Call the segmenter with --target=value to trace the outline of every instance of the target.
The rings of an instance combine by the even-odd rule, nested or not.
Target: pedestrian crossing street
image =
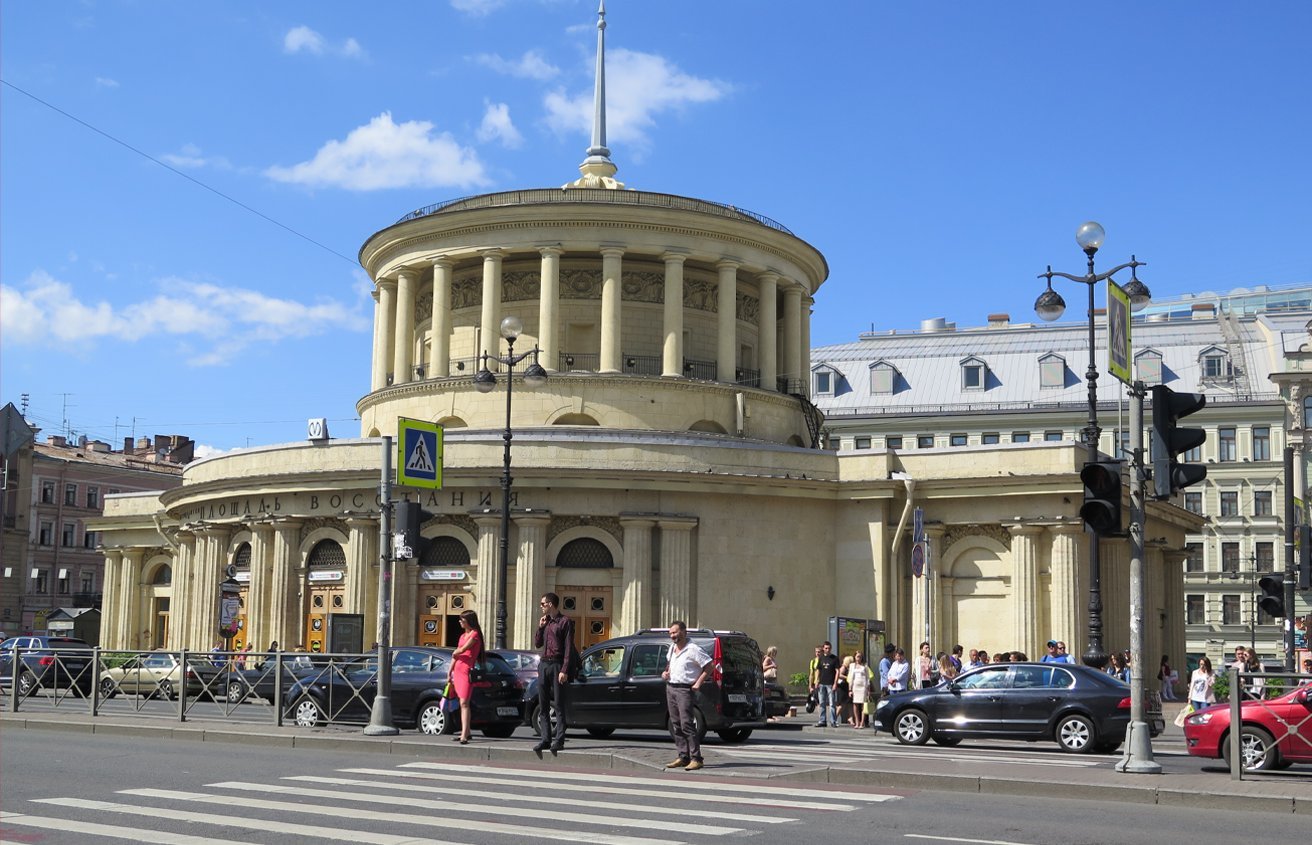
[[[9,842],[73,842],[126,841],[180,845],[222,842],[344,842],[396,845],[550,841],[594,843],[601,845],[663,845],[710,842],[803,824],[820,813],[863,811],[900,798],[885,792],[780,783],[743,782],[701,774],[661,773],[648,776],[503,765],[474,765],[418,761],[386,767],[354,767],[261,780],[209,782],[202,791],[147,787],[118,789],[99,797],[54,796],[32,799],[26,812],[0,812],[0,845]]]

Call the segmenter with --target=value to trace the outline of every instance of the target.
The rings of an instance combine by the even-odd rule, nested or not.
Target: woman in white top
[[[865,726],[865,705],[869,696],[872,672],[869,667],[865,664],[861,653],[856,653],[848,670],[848,679],[849,690],[852,702],[852,717],[848,722],[855,728],[861,728]]]
[[[1215,675],[1210,660],[1206,657],[1201,657],[1197,668],[1191,675],[1189,694],[1190,703],[1194,710],[1200,710],[1216,702],[1214,690]]]

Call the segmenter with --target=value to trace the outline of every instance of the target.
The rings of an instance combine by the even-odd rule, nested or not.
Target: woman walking
[[[1158,678],[1160,682],[1160,693],[1162,701],[1177,701],[1174,691],[1173,671],[1170,665],[1168,656],[1163,654],[1159,669]]]
[[[1216,702],[1214,690],[1215,675],[1210,660],[1206,657],[1201,657],[1198,666],[1191,675],[1189,696],[1190,704],[1194,710],[1200,710]]]
[[[463,631],[453,655],[453,663],[450,673],[450,680],[460,703],[461,729],[459,736],[452,739],[463,745],[468,743],[470,737],[472,717],[470,706],[471,702],[472,686],[470,675],[475,663],[482,664],[483,656],[483,637],[476,613],[470,609],[460,613],[459,622]]]
[[[865,708],[870,698],[872,675],[870,668],[864,663],[863,656],[859,651],[853,657],[852,662],[848,670],[848,684],[851,696],[853,713],[849,723],[855,728],[859,729],[865,727]]]

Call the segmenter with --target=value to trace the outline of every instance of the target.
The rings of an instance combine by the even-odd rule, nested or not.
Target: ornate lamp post
[[[1052,279],[1057,276],[1087,286],[1087,321],[1089,354],[1086,378],[1088,393],[1088,422],[1083,430],[1088,462],[1097,462],[1099,455],[1100,428],[1097,417],[1097,381],[1094,291],[1096,285],[1111,278],[1119,271],[1128,268],[1132,270],[1131,280],[1125,287],[1133,311],[1140,311],[1150,300],[1150,291],[1135,275],[1136,267],[1145,265],[1132,256],[1130,261],[1103,273],[1096,273],[1094,257],[1106,237],[1101,224],[1090,221],[1077,228],[1076,241],[1087,256],[1087,273],[1080,276],[1053,271],[1049,265],[1046,272],[1038,277],[1047,280],[1047,288],[1035,301],[1035,313],[1046,322],[1061,318],[1066,306],[1064,300],[1052,287]],[[1101,669],[1105,667],[1109,658],[1103,647],[1102,603],[1100,581],[1099,535],[1086,524],[1089,541],[1090,580],[1088,645],[1082,659],[1085,664]]]
[[[497,386],[497,379],[487,366],[489,358],[506,367],[506,419],[503,437],[504,441],[503,471],[501,485],[503,492],[499,544],[499,579],[496,602],[495,649],[506,649],[507,616],[506,598],[508,571],[509,522],[512,480],[511,473],[511,446],[512,434],[511,419],[514,371],[514,366],[532,355],[533,360],[523,372],[523,384],[532,389],[547,383],[548,375],[538,362],[540,351],[538,347],[516,355],[513,350],[515,342],[523,330],[522,321],[516,316],[506,316],[501,323],[500,330],[507,343],[507,354],[503,356],[491,356],[485,352],[481,357],[482,365],[474,380],[475,388],[481,393],[489,393]]]

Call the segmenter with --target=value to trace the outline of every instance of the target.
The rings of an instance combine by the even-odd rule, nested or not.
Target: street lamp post
[[[497,586],[496,609],[495,649],[506,649],[507,615],[506,597],[508,573],[509,524],[512,480],[511,473],[511,452],[512,430],[511,421],[514,366],[532,355],[533,361],[524,369],[523,380],[525,386],[535,388],[545,383],[548,377],[538,360],[540,352],[538,347],[516,355],[512,349],[523,329],[522,322],[518,317],[508,316],[501,321],[500,331],[507,343],[507,354],[503,356],[490,355],[486,352],[481,355],[482,367],[473,380],[479,393],[489,393],[496,387],[497,378],[488,368],[489,359],[506,366],[506,419],[503,437],[504,443],[503,472],[501,480],[502,502],[499,544],[499,582]]]
[[[1062,296],[1052,289],[1052,278],[1059,277],[1083,284],[1087,287],[1088,368],[1086,374],[1088,397],[1088,422],[1083,430],[1088,462],[1097,462],[1099,454],[1100,429],[1097,416],[1097,381],[1094,290],[1098,283],[1109,279],[1122,270],[1130,268],[1132,272],[1131,281],[1124,287],[1134,311],[1140,311],[1150,300],[1149,290],[1135,275],[1136,267],[1145,265],[1132,255],[1131,261],[1102,273],[1096,272],[1094,257],[1106,237],[1100,224],[1090,221],[1077,228],[1076,241],[1087,256],[1087,273],[1080,276],[1053,271],[1050,266],[1038,277],[1046,280],[1047,288],[1035,301],[1035,312],[1044,321],[1054,321],[1063,315],[1066,306]],[[1089,606],[1088,643],[1081,660],[1087,665],[1102,669],[1108,663],[1108,655],[1103,647],[1102,603],[1100,581],[1099,535],[1087,524],[1086,531],[1089,535],[1090,584]]]

